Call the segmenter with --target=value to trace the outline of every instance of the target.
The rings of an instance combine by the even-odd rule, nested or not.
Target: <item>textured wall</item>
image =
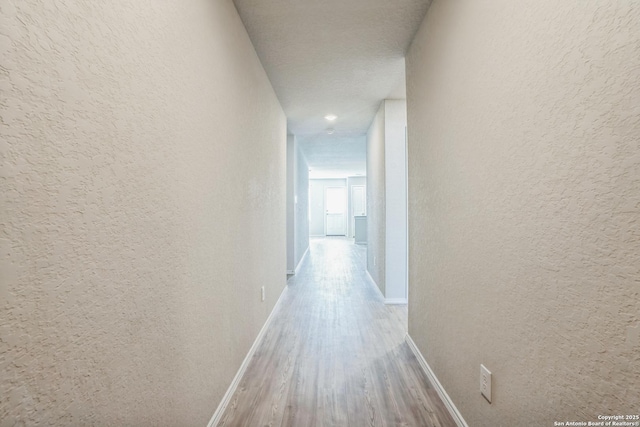
[[[117,0],[113,2],[4,0],[0,2],[0,195],[3,215],[0,221],[0,419],[3,425],[206,425],[285,285],[285,118],[232,3],[226,0],[149,1]],[[260,286],[266,286],[267,302],[260,302]]]
[[[385,294],[385,224],[386,218],[385,209],[385,109],[383,101],[367,133],[367,257],[367,270],[380,289],[383,295]]]
[[[470,426],[551,425],[554,420],[595,420],[596,415],[638,413],[640,398],[640,91],[640,4],[632,1],[596,2],[519,1],[498,0],[490,2],[435,0],[407,56],[410,218],[410,281],[409,332]],[[478,393],[480,362],[485,364],[494,374],[494,402],[490,406]]]
[[[297,200],[295,204],[295,266],[297,266],[309,247],[309,172],[306,160],[296,140],[295,153],[295,193]]]

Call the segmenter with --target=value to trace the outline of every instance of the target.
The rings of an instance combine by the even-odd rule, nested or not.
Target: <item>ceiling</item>
[[[405,98],[404,67],[405,53],[429,6],[428,0],[233,0],[288,119],[288,131],[296,136],[314,177],[318,174],[353,175],[366,173],[366,133],[382,100]],[[332,123],[323,117],[328,114],[335,114],[338,118]],[[327,129],[334,129],[333,134],[328,134]]]

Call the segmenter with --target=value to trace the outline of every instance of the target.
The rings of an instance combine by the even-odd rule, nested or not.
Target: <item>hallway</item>
[[[381,295],[365,274],[366,247],[353,244],[350,238],[316,238],[310,240],[310,252],[298,275],[291,277],[267,331],[220,422],[219,426],[311,426],[315,425],[362,426],[404,425],[409,426],[451,426],[455,425],[436,392],[430,385],[405,341],[407,317],[407,306],[385,305]]]
[[[93,2],[82,0],[0,0],[0,426],[309,426],[456,425],[460,427],[551,426],[557,422],[596,423],[604,416],[628,415],[640,424],[640,1],[601,2],[430,0],[190,0]],[[367,249],[340,238],[309,240],[310,235],[342,234],[342,214],[348,236],[366,237]],[[326,193],[337,182],[347,193],[347,207],[328,206]],[[406,253],[407,263],[392,260]]]

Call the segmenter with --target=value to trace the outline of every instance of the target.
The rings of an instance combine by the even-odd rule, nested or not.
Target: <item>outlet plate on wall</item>
[[[480,387],[481,393],[490,404],[492,400],[492,374],[485,366],[481,364]]]

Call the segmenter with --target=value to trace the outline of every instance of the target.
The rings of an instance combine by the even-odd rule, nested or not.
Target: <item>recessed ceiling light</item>
[[[331,135],[332,134],[336,131],[332,128],[328,128],[330,129],[327,129],[327,134]]]
[[[337,116],[333,114],[329,114],[325,116],[325,119],[330,120],[328,121],[333,121],[337,119]]]

